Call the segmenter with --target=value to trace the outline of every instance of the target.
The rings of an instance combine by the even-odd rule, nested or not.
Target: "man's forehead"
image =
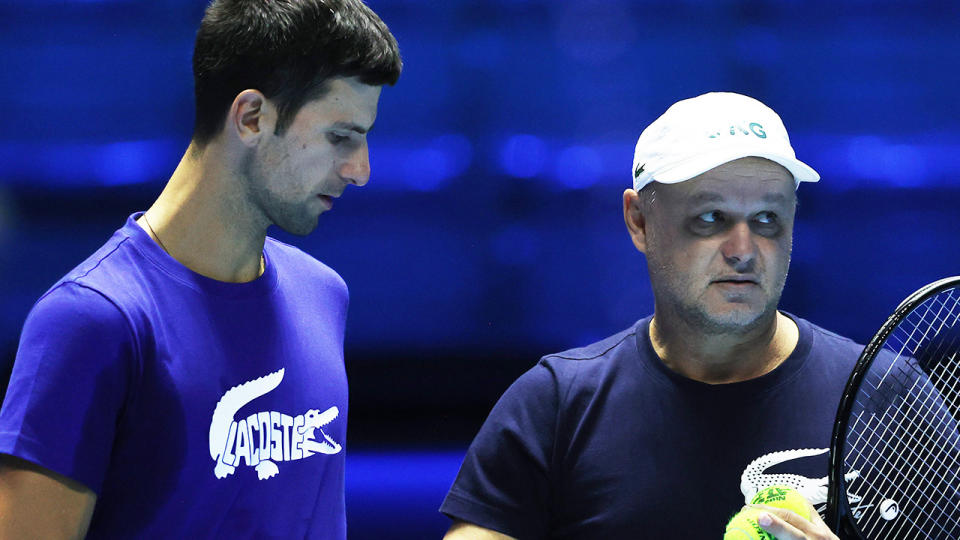
[[[779,185],[781,181],[771,181],[767,184],[774,182],[778,185],[772,185],[766,190],[762,184],[755,186],[739,186],[744,189],[733,189],[721,191],[716,191],[708,188],[691,192],[684,197],[687,203],[693,205],[724,202],[733,199],[743,199],[746,194],[752,199],[773,204],[788,204],[795,199],[791,192],[784,192]]]
[[[795,202],[795,183],[792,176],[784,170],[784,174],[778,174],[775,169],[755,169],[751,172],[739,171],[744,174],[726,174],[729,172],[715,170],[686,181],[661,186],[657,189],[661,194],[669,196],[672,200],[685,206],[736,201],[753,201],[771,204],[790,204]]]
[[[768,159],[750,156],[731,161],[720,165],[699,175],[699,177],[724,179],[730,177],[744,177],[774,180],[784,178],[793,180],[793,175],[782,165]]]
[[[328,81],[327,91],[322,95],[304,105],[303,109],[309,109],[316,120],[327,124],[342,123],[368,131],[376,118],[378,101],[382,87],[366,85],[353,78],[336,77]]]

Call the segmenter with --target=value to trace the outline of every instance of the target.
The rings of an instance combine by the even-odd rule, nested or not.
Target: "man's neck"
[[[794,351],[799,339],[799,329],[794,321],[777,311],[768,324],[761,325],[756,331],[744,335],[716,334],[706,334],[657,314],[651,322],[649,331],[651,342],[656,353],[668,368],[686,377],[710,384],[720,384],[744,381],[764,375],[779,366]]]
[[[139,225],[177,261],[199,274],[224,282],[246,282],[254,280],[263,273],[262,254],[266,233],[266,225],[255,222],[243,189],[229,171],[210,165],[217,162],[216,149],[209,147],[199,156],[190,147],[186,152],[160,196],[138,221]]]

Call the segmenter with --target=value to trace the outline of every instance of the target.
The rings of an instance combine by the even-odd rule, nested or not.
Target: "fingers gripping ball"
[[[751,500],[751,504],[759,504],[781,508],[793,511],[805,519],[810,519],[810,508],[806,500],[794,489],[784,486],[773,486],[762,490]],[[751,508],[747,508],[735,515],[727,525],[724,540],[773,540],[776,538],[763,530],[757,522],[757,518],[763,510]]]
[[[759,491],[751,500],[751,504],[759,504],[791,510],[805,519],[810,521],[810,507],[805,498],[794,489],[786,486],[772,486]]]
[[[738,513],[728,522],[723,540],[773,540],[774,537],[762,529],[757,522],[757,517],[761,512],[761,510],[749,508]]]

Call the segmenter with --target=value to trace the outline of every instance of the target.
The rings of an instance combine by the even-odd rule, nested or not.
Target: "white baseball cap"
[[[713,92],[677,102],[642,132],[636,145],[632,171],[634,189],[638,191],[651,182],[672,183],[682,182],[730,161],[750,156],[765,158],[780,164],[791,172],[797,184],[804,181],[815,182],[821,178],[816,171],[797,159],[781,119],[774,111],[756,99],[740,94],[724,92]]]

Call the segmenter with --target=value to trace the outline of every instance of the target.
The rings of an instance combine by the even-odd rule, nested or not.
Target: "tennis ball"
[[[751,504],[760,504],[790,510],[796,513],[805,519],[810,520],[811,517],[809,504],[803,496],[793,488],[786,486],[772,486],[759,491],[751,500]]]
[[[751,501],[751,504],[761,504],[790,510],[809,520],[811,516],[807,502],[796,490],[786,486],[772,486],[758,492]],[[764,511],[753,508],[747,508],[735,515],[727,525],[723,540],[775,540],[775,537],[763,530],[757,522],[758,515]]]

